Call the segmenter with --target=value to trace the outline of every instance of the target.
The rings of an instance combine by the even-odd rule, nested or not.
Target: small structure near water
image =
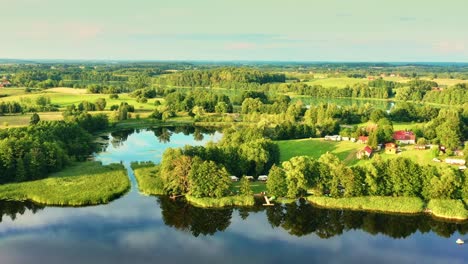
[[[462,239],[458,238],[456,241],[456,243],[460,245],[464,244],[464,241]]]

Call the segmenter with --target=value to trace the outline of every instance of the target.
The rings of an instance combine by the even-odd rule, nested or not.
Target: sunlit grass
[[[165,193],[163,187],[163,183],[159,175],[159,166],[151,162],[144,162],[140,163],[136,162],[132,162],[131,166],[133,170],[136,180],[137,178],[138,187],[140,192],[149,195],[164,195]]]
[[[185,195],[187,201],[195,206],[207,208],[216,208],[230,206],[253,206],[255,203],[253,196],[230,196],[218,198],[197,198],[189,195]]]
[[[0,185],[0,199],[24,201],[28,200],[47,205],[68,206],[78,206],[93,205],[107,203],[123,195],[130,187],[130,183],[125,168],[120,164],[112,164],[104,166],[99,162],[82,162],[69,167],[58,173],[52,174],[50,178],[34,181],[19,183]]]
[[[369,211],[393,213],[402,213],[407,214],[422,213],[424,209],[424,203],[420,198],[414,197],[392,197],[370,196],[361,197],[339,198],[308,196],[307,200],[313,204],[321,207],[337,209],[342,209],[362,211]]]
[[[279,147],[280,151],[280,162],[286,161],[293,157],[298,156],[309,156],[314,158],[318,158],[322,155],[328,152],[332,153],[336,155],[347,164],[351,164],[356,161],[356,152],[364,147],[364,145],[347,141],[334,142],[330,141],[324,141],[323,138],[317,138],[313,139],[285,140],[280,141],[276,141]]]
[[[437,217],[458,220],[464,220],[468,219],[468,211],[461,200],[434,199],[430,200],[427,206],[427,209],[430,210],[433,215]]]

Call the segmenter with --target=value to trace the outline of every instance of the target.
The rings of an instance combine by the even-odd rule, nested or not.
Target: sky
[[[131,0],[0,0],[0,22],[2,33],[0,44],[0,58],[32,59],[135,60],[208,60],[215,61],[238,60],[264,61],[377,61],[468,62],[468,1],[464,0],[318,0]]]

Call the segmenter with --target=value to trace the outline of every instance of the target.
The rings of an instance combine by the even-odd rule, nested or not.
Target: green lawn
[[[152,163],[144,163],[132,162],[131,166],[132,168],[138,183],[138,187],[140,192],[148,195],[164,195],[165,193],[163,188],[163,184],[161,179],[159,176],[159,166]]]
[[[39,203],[48,205],[69,206],[79,206],[92,205],[106,203],[123,195],[130,187],[130,183],[125,168],[120,164],[113,164],[104,166],[99,162],[81,162],[69,167],[60,172],[50,175],[50,178],[34,181],[0,185],[0,199],[7,200],[16,200],[20,201],[29,200]]]
[[[286,161],[295,156],[309,156],[314,158],[318,158],[322,155],[328,152],[332,153],[336,155],[348,165],[352,165],[357,162],[356,155],[355,155],[357,151],[365,147],[365,145],[351,142],[349,141],[342,141],[338,142],[324,141],[323,138],[316,138],[312,139],[286,140],[281,141],[277,141],[280,151],[280,162]]]
[[[264,182],[256,181],[254,182],[250,182],[250,186],[252,191],[256,194],[263,192],[266,192],[266,183]],[[232,192],[237,193],[238,190],[239,192],[240,186],[240,181],[236,182],[232,182],[230,189]]]

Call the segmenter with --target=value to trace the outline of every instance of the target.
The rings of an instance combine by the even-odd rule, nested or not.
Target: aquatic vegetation
[[[119,197],[128,191],[130,187],[130,183],[124,166],[120,164],[112,164],[104,166],[99,162],[87,162],[77,163],[57,173],[53,174],[48,178],[40,180],[18,183],[6,184],[0,186],[0,199],[9,200],[25,201],[28,200],[47,205],[68,206],[80,206],[93,205],[107,203]]]

